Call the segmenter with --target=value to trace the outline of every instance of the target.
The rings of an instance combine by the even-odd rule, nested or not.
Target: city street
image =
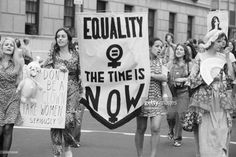
[[[87,110],[84,115],[82,130],[81,145],[78,149],[73,149],[74,157],[136,157],[136,152],[134,144],[134,135],[135,131],[136,123],[135,119],[134,119],[120,128],[114,130],[110,130],[106,128],[92,117]],[[51,151],[50,142],[49,130],[40,130],[28,129],[16,128],[14,131],[14,136],[10,157],[52,157]],[[172,146],[172,143],[168,139],[166,135],[167,133],[167,126],[166,119],[163,119],[161,130],[161,136],[158,157],[195,157],[194,148],[194,141],[193,137],[191,133],[184,132],[184,138],[182,147],[177,148]],[[234,120],[234,126],[232,130],[232,135],[230,147],[230,153],[229,157],[235,157],[236,153],[236,120]],[[145,157],[149,156],[150,148],[150,129],[148,128],[144,144],[144,155]]]

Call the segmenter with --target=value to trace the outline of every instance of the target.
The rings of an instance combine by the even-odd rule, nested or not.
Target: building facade
[[[31,47],[33,51],[44,53],[50,49],[51,42],[53,41],[56,30],[61,27],[68,27],[74,35],[75,39],[77,30],[76,26],[76,17],[78,12],[148,12],[148,28],[150,37],[159,37],[163,40],[166,33],[170,32],[174,34],[176,42],[183,42],[190,38],[200,39],[206,34],[206,20],[209,10],[226,9],[230,11],[230,30],[229,30],[231,37],[234,37],[234,33],[236,32],[235,25],[235,12],[236,4],[235,0],[131,0],[83,0],[83,5],[74,4],[74,0],[0,0],[0,36],[10,36],[20,38],[26,37],[31,39]]]

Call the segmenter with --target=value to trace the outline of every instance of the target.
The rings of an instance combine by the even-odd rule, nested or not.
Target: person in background
[[[26,66],[27,65],[32,61],[33,61],[33,57],[31,49],[29,45],[30,41],[28,38],[24,38],[23,40],[22,51],[23,49],[23,54],[25,62]]]
[[[187,46],[190,56],[191,59],[195,59],[195,58],[197,54],[197,49],[196,51],[195,46],[191,43],[192,42],[188,40],[185,44]]]
[[[18,49],[21,49],[21,41],[17,38],[15,38],[15,42]]]
[[[229,150],[230,132],[232,125],[232,120],[230,114],[235,107],[226,91],[227,89],[227,83],[233,82],[229,80],[234,79],[231,62],[228,53],[224,54],[219,52],[222,46],[222,41],[224,37],[224,33],[219,30],[215,30],[207,33],[205,37],[206,41],[205,43],[206,51],[205,53],[199,53],[193,63],[193,68],[191,69],[191,73],[188,79],[185,84],[190,86],[193,90],[195,87],[195,92],[192,96],[190,102],[189,109],[195,111],[198,115],[198,127],[194,131],[194,136],[195,138],[197,151],[196,152],[196,157],[228,157]],[[210,84],[206,84],[203,78],[200,68],[204,60],[210,67],[212,62],[207,61],[210,59],[214,59],[215,58],[220,59],[226,63],[224,67],[219,72],[212,75],[213,80]],[[210,69],[212,74],[216,69]]]
[[[167,64],[169,63],[167,62],[172,62],[174,58],[174,50],[176,46],[176,44],[174,44],[174,35],[171,33],[167,33],[165,36],[165,40],[166,42],[163,47],[163,50],[162,50],[164,54],[164,63]]]
[[[203,43],[200,43],[198,46],[198,52],[200,53],[204,53],[205,52],[205,48]]]
[[[150,49],[150,56],[151,78],[149,91],[148,95],[148,99],[145,102],[141,109],[141,113],[138,115],[136,119],[137,125],[135,136],[135,144],[137,152],[137,156],[139,157],[143,157],[143,150],[144,134],[146,130],[147,126],[148,118],[150,118],[151,138],[151,153],[150,157],[156,157],[157,155],[157,148],[159,143],[161,122],[163,117],[166,113],[166,108],[165,110],[164,104],[162,100],[162,82],[166,82],[167,80],[167,71],[165,72],[161,69],[163,69],[160,59],[161,52],[163,45],[163,41],[158,38],[154,38],[152,41],[151,39],[149,43]]]
[[[232,64],[232,68],[234,69],[232,69],[233,71],[236,66],[235,65],[236,59],[232,52],[232,47],[228,45],[232,42],[229,42],[227,37],[225,33],[222,33],[222,37],[223,36],[221,41],[221,45],[220,52],[224,54],[228,54],[229,56],[229,60],[230,60]],[[232,90],[232,87],[228,87],[228,94],[232,95],[231,94]]]
[[[76,40],[73,44],[76,51],[79,53],[79,45],[77,41]]]
[[[205,51],[205,44],[203,40],[201,40],[198,42],[198,46],[197,51],[199,53],[204,53]]]
[[[235,42],[233,40],[229,40],[228,44],[229,50],[234,56],[235,57],[236,57],[236,53]]]
[[[191,44],[192,44],[195,49],[195,51],[198,47],[198,44],[196,39],[191,39],[189,40]]]
[[[51,138],[53,149],[53,153],[55,157],[61,156],[64,148],[65,148],[65,157],[72,157],[71,147],[77,148],[80,146],[81,122],[82,119],[81,114],[83,106],[79,102],[81,98],[82,89],[80,77],[80,73],[79,54],[76,52],[72,43],[72,37],[69,31],[65,28],[61,28],[57,30],[55,37],[55,44],[53,44],[53,49],[51,50],[47,60],[44,63],[44,67],[49,68],[59,69],[63,72],[68,71],[68,82],[67,95],[66,114],[66,118],[65,129],[59,129],[51,128]],[[64,140],[64,145],[63,143]]]
[[[223,53],[227,54],[225,53],[229,53],[229,58],[232,63],[233,70],[234,72],[235,77],[236,75],[236,65],[235,50],[235,45],[233,40],[229,40],[227,44],[226,45],[228,46],[223,45],[225,44],[223,43],[222,47],[225,46],[224,50],[223,51],[222,49]],[[230,96],[232,97],[232,101],[234,101],[235,103],[236,97],[236,80],[233,80],[232,85],[233,86],[229,86],[227,91]],[[236,116],[236,110],[233,110],[235,111],[231,114],[234,119]],[[224,41],[227,42],[227,40]]]
[[[230,40],[228,43],[228,47],[226,47],[224,51],[229,51],[229,55],[230,59],[232,62],[233,68],[236,75],[236,58],[235,60],[236,53],[235,48],[235,44],[233,40]]]
[[[167,115],[167,120],[169,128],[169,131],[168,136],[170,139],[174,139],[174,141],[173,145],[176,147],[180,147],[182,143],[181,144],[182,138],[182,120],[187,109],[189,104],[189,87],[184,84],[188,77],[189,76],[192,65],[190,61],[191,61],[188,50],[185,44],[177,44],[175,51],[175,57],[173,61],[173,63],[168,65],[168,69],[170,69],[169,76],[169,82],[170,88],[177,104],[177,105],[172,107],[175,109],[169,110],[169,111]]]
[[[2,41],[0,59],[0,117],[0,157],[7,157],[8,155],[8,151],[10,150],[12,142],[12,138],[13,128],[15,123],[20,122],[21,118],[20,117],[20,94],[16,92],[17,87],[18,83],[22,80],[23,70],[24,61],[23,60],[22,55],[18,50],[15,42],[13,38],[7,37]]]
[[[30,63],[33,59],[30,53],[29,54],[29,50],[28,52],[24,46],[22,46],[20,39],[16,38],[15,37],[15,42],[19,52],[21,53],[24,59],[24,62],[26,65]]]

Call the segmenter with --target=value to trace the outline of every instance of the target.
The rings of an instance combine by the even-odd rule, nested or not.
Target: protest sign
[[[150,78],[150,64],[149,57],[147,13],[83,13],[78,15],[78,26],[77,24],[80,52],[80,60],[82,83],[84,90],[84,95],[81,101],[90,111],[95,118],[110,129],[116,128],[126,123],[134,117],[136,116],[140,108],[146,99],[148,93]]]
[[[228,35],[228,28],[229,22],[228,11],[224,11],[218,10],[217,11],[213,11],[209,12],[209,14],[207,16],[207,28],[208,32],[209,32],[215,29],[222,30],[226,35],[227,37]]]
[[[32,103],[28,101],[27,103],[23,103],[21,102],[20,106],[20,110],[23,121],[24,122],[20,125],[24,127],[37,128],[64,128],[65,126],[66,103],[67,97],[67,88],[68,76],[68,72],[64,73],[59,70],[42,68],[41,70],[36,77],[34,81],[35,81],[43,88],[41,89],[37,89],[36,98],[36,103]],[[24,75],[26,75],[25,68],[24,69]]]

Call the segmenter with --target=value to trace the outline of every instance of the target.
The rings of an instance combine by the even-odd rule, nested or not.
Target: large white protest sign
[[[207,31],[209,32],[215,29],[222,30],[227,36],[228,34],[228,26],[229,22],[228,11],[224,11],[218,10],[217,11],[213,11],[209,12],[209,14],[207,16]]]
[[[22,125],[20,126],[35,128],[64,128],[65,126],[66,103],[67,97],[67,91],[68,73],[61,72],[60,70],[42,68],[40,73],[38,73],[37,78],[36,76],[35,81],[43,88],[41,89],[37,89],[36,99],[36,103],[26,102],[28,103],[22,103],[21,101],[20,108],[21,114],[23,121]]]
[[[90,111],[95,118],[109,128],[112,129],[116,128],[124,124],[133,118],[137,113],[147,97],[150,79],[150,66],[149,57],[147,13],[84,13],[82,14],[78,14],[78,23],[77,27],[79,31],[78,33],[80,52],[80,61],[82,82],[84,89],[84,95],[81,101]]]

